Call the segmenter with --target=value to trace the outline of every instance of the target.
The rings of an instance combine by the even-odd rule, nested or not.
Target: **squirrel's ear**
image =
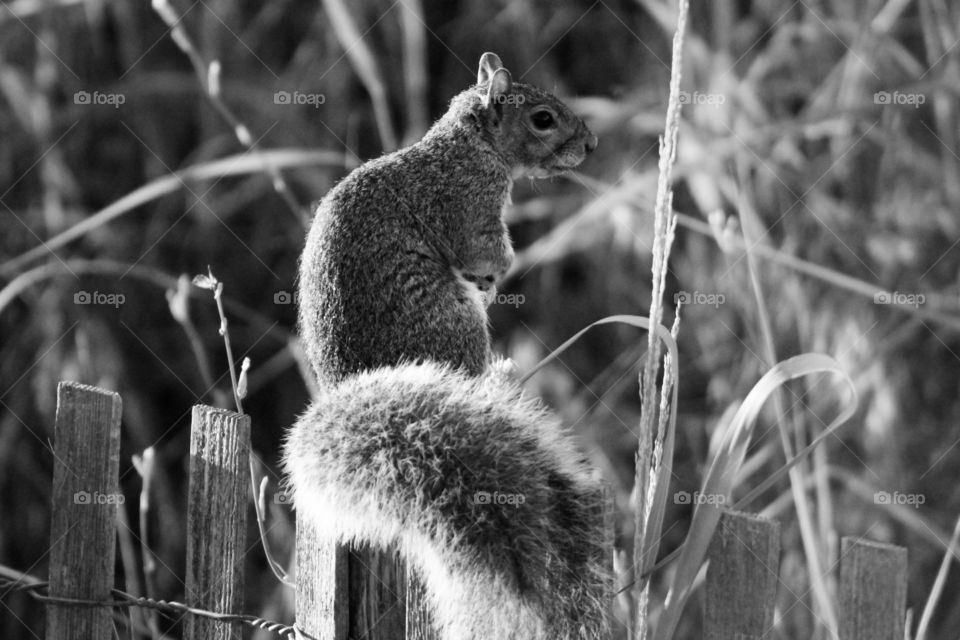
[[[477,84],[482,84],[490,80],[496,71],[503,68],[503,64],[498,56],[491,52],[486,52],[481,57],[479,65]]]
[[[504,68],[500,68],[490,77],[489,86],[484,101],[484,108],[490,109],[492,106],[499,116],[502,111],[502,106],[506,101],[506,97],[509,95],[512,88],[512,79],[510,73]]]
[[[508,70],[504,68],[500,59],[495,53],[487,52],[481,56],[478,74],[478,84],[489,83],[488,89],[483,101],[483,107],[487,111],[491,124],[498,125],[503,114],[503,105],[512,89],[512,78]]]

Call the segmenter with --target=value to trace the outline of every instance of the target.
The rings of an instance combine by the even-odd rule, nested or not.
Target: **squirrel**
[[[533,86],[514,82],[495,53],[482,54],[476,84],[453,98],[448,109],[419,142],[361,165],[335,186],[319,204],[301,257],[299,279],[299,329],[307,354],[324,390],[290,430],[284,443],[284,465],[296,509],[331,540],[393,546],[421,573],[435,622],[444,640],[518,639],[535,640],[599,639],[608,635],[611,578],[606,553],[601,484],[556,419],[509,378],[509,365],[492,357],[486,308],[512,261],[513,251],[503,216],[515,177],[549,177],[576,166],[597,146],[597,138],[561,100]]]

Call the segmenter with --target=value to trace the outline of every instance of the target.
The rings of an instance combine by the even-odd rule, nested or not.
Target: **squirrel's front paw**
[[[489,307],[495,300],[497,296],[497,289],[495,285],[490,285],[490,287],[483,291],[484,299],[486,306]]]
[[[463,277],[477,286],[480,291],[485,292],[496,289],[496,277],[492,275],[478,275],[471,273],[463,273]]]
[[[462,274],[463,279],[474,285],[479,291],[483,299],[485,306],[490,306],[496,298],[497,292],[496,279],[493,275],[482,276],[466,273]]]
[[[501,281],[506,275],[514,261],[514,252],[508,236],[505,235],[497,239],[496,244],[486,246],[484,250],[471,258],[464,261],[463,266],[464,275],[476,282],[483,291]]]

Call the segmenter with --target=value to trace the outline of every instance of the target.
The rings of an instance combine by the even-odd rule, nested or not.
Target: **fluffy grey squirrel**
[[[320,203],[300,262],[300,333],[324,391],[292,427],[284,446],[284,462],[296,509],[333,540],[396,547],[421,574],[436,624],[445,640],[517,639],[534,640],[600,639],[608,635],[610,586],[599,482],[559,423],[509,379],[506,366],[491,361],[486,306],[514,257],[503,218],[514,176],[547,177],[578,165],[598,142],[583,122],[553,95],[513,80],[495,54],[481,57],[477,84],[454,97],[446,114],[415,144],[362,165],[340,182]]]

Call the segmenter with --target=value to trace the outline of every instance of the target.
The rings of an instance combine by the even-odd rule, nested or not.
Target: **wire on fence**
[[[185,614],[226,622],[238,622],[254,628],[268,631],[291,640],[316,640],[303,631],[292,626],[246,614],[226,614],[190,607],[182,603],[134,596],[118,589],[112,589],[111,593],[114,599],[102,601],[51,596],[46,593],[48,586],[47,582],[27,582],[0,577],[0,590],[5,594],[22,592],[37,600],[68,606],[98,606],[120,608],[139,607],[158,611],[162,613]]]

